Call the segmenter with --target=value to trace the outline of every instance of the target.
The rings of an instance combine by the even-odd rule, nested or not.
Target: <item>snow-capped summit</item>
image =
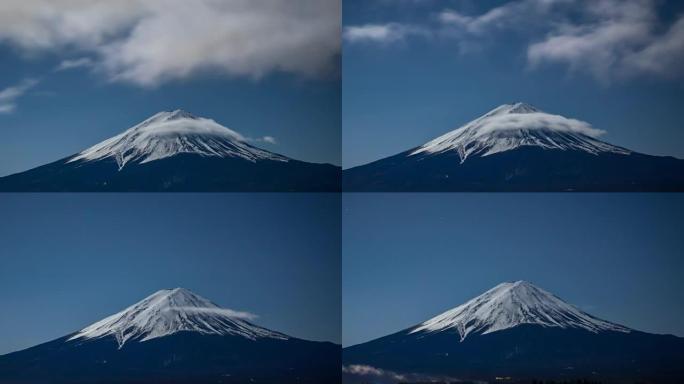
[[[484,115],[484,117],[488,117],[496,115],[511,114],[534,113],[543,112],[532,105],[522,102],[515,102],[517,103],[505,104],[501,105],[492,110]]]
[[[241,313],[220,307],[208,300],[184,288],[175,288],[158,291],[137,303],[119,312],[89,326],[71,336],[69,340],[101,338],[107,336],[115,336],[120,348],[129,340],[144,341],[166,336],[182,331],[198,332],[202,334],[229,335],[241,336],[253,340],[261,338],[288,339],[286,335],[257,326],[245,320],[245,316]]]
[[[183,288],[160,290],[139,302],[80,331],[19,351],[0,356],[0,383],[42,384],[105,383],[247,383],[251,382],[293,384],[339,382],[341,346],[330,342],[307,340],[289,336],[256,326],[245,320],[251,315],[220,308],[214,303]]]
[[[455,330],[459,333],[462,342],[469,334],[486,334],[518,326],[524,324],[536,324],[544,327],[573,328],[583,329],[595,333],[604,331],[631,332],[629,328],[594,317],[565,302],[556,296],[526,281],[517,281],[500,284],[468,302],[428,320],[410,330],[410,334],[439,332],[446,330]]]
[[[158,120],[173,120],[186,118],[189,119],[198,119],[198,117],[194,115],[187,111],[181,109],[177,109],[172,111],[163,111],[156,114],[147,120],[157,119]]]
[[[86,162],[110,158],[115,159],[120,169],[130,163],[136,163],[141,164],[181,154],[195,154],[207,157],[228,157],[241,158],[254,162],[261,160],[290,161],[287,157],[257,148],[247,143],[242,135],[209,119],[195,116],[185,110],[173,110],[160,112],[118,135],[97,144],[77,154],[67,162],[71,163],[81,161]]]
[[[408,156],[438,154],[450,151],[457,151],[462,163],[470,156],[486,156],[525,146],[536,146],[546,149],[577,150],[593,154],[605,153],[630,154],[629,150],[609,144],[596,138],[605,132],[596,129],[586,122],[544,112],[529,104],[519,102],[499,106],[480,117],[452,131],[426,143],[411,152]]]
[[[252,145],[253,140],[245,137],[211,119],[196,116],[184,110],[160,112],[115,136],[77,153],[28,170],[0,178],[0,191],[121,192],[159,192],[163,191],[202,192],[307,192],[340,191],[340,167],[331,164],[308,162],[281,155]]]

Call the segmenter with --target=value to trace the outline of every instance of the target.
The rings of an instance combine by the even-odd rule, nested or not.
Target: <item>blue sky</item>
[[[0,319],[0,354],[28,347],[66,335],[133,304],[159,289],[185,287],[223,307],[257,314],[256,324],[301,338],[340,342],[340,221],[340,196],[331,194],[98,194],[6,194],[0,201],[0,241],[2,248],[0,259],[0,301],[3,307]]]
[[[182,0],[113,2],[106,0],[48,1],[22,1],[8,0],[0,5],[0,129],[3,138],[0,142],[0,176],[24,170],[71,155],[130,127],[161,110],[184,109],[196,115],[211,118],[251,139],[255,145],[305,161],[341,164],[340,127],[340,10],[337,0],[302,0],[295,5],[276,2],[221,2],[198,0],[191,5]],[[275,144],[262,141],[265,136],[275,137]]]
[[[684,105],[684,3],[673,1],[632,1],[604,0],[593,2],[574,0],[526,0],[502,1],[445,0],[346,0],[343,9],[343,167],[347,168],[382,158],[422,144],[467,122],[504,103],[524,101],[548,112],[585,121],[607,132],[603,140],[648,154],[684,157],[684,132],[681,115]]]
[[[684,243],[681,233],[681,222],[684,211],[684,196],[677,194],[478,194],[344,194],[343,199],[343,245],[342,264],[343,346],[349,346],[402,330],[463,303],[504,281],[527,280],[596,316],[643,331],[684,336],[684,282],[681,278],[684,262],[681,253]]]

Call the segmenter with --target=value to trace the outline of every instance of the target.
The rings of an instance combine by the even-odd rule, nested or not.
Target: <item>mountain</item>
[[[496,381],[496,377],[507,378],[509,382],[530,382],[534,380],[563,380],[590,379],[608,383],[681,383],[684,379],[684,339],[670,335],[659,335],[642,332],[595,317],[567,303],[558,297],[528,282],[518,281],[499,285],[466,303],[402,331],[342,350],[345,372],[356,372],[356,375],[346,374],[344,382],[369,382],[368,378],[357,373],[393,372],[392,377],[447,377],[453,380]]]
[[[64,159],[23,172],[0,178],[0,191],[339,191],[341,170],[334,165],[309,163],[292,159],[251,145],[239,134],[219,124],[213,120],[194,116],[186,111],[177,110],[169,112],[160,112],[120,134]]]
[[[348,191],[684,191],[684,160],[674,158],[644,155],[597,139],[603,132],[581,121],[543,112],[527,103],[503,104],[457,129],[417,147],[387,158],[343,171],[343,190]]]
[[[331,343],[306,341],[258,326],[247,320],[246,314],[225,309],[183,288],[170,290],[161,290],[122,311],[95,323],[79,331],[28,349],[0,356],[0,382],[7,383],[243,383],[305,383],[340,382],[340,346]]]
[[[525,281],[519,281],[512,283],[503,283],[464,304],[426,321],[412,330],[410,334],[439,332],[451,329],[457,331],[462,342],[469,335],[486,334],[515,327],[522,324],[534,324],[546,327],[573,328],[581,329],[596,333],[603,331],[632,332],[628,328],[599,319],[585,313],[548,292]]]

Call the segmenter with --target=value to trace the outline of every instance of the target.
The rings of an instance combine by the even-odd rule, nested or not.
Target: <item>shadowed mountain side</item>
[[[422,191],[427,192],[452,191],[684,191],[684,161],[676,158],[652,156],[634,153],[625,155],[607,153],[595,155],[582,152],[570,152],[530,147],[524,147],[484,157],[469,159],[461,164],[457,153],[446,153],[438,155],[418,155],[407,157],[412,150],[375,162],[343,171],[343,191]]]
[[[201,191],[263,191],[332,192],[340,190],[341,171],[339,167],[327,164],[316,164],[291,160],[287,163],[281,162],[263,161],[251,162],[243,159],[206,157],[190,154],[179,154],[168,158],[119,169],[115,159],[107,159],[91,163],[69,163],[68,158],[21,173],[0,178],[0,191],[33,192],[49,191],[54,192],[81,191],[104,192],[167,191],[172,192]]]

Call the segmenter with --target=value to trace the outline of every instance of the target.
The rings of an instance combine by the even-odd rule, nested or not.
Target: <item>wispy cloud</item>
[[[364,42],[371,42],[390,43],[400,41],[410,36],[420,35],[424,35],[429,33],[427,29],[412,25],[397,23],[387,23],[385,24],[369,24],[357,26],[351,26],[344,29],[343,35],[344,39],[351,43]]]
[[[271,144],[277,144],[277,140],[274,137],[270,136],[264,136],[260,139],[264,142]]]
[[[37,85],[39,81],[36,79],[29,78],[24,80],[20,83],[16,85],[5,88],[0,91],[0,114],[7,114],[11,113],[15,111],[17,107],[16,101],[22,96],[29,90]]]
[[[477,131],[482,136],[494,131],[509,130],[517,130],[522,128],[533,129],[548,129],[561,132],[577,132],[592,137],[597,137],[605,134],[605,131],[592,127],[589,123],[579,120],[568,118],[562,116],[543,113],[526,113],[524,114],[507,114],[490,117],[484,125]]]
[[[252,142],[262,142],[274,145],[278,144],[278,142],[276,138],[272,136],[261,136],[263,137],[253,138],[245,138],[245,141]]]
[[[213,314],[222,315],[234,318],[246,320],[253,320],[258,318],[258,315],[249,312],[241,311],[237,311],[230,309],[226,308],[190,307],[175,307],[166,309],[169,311],[194,312],[199,313],[206,313]]]
[[[619,0],[600,0],[589,2],[578,0],[514,0],[479,14],[468,14],[455,9],[445,8],[419,26],[412,27],[424,31],[423,36],[451,39],[462,53],[471,51],[474,46],[482,50],[496,45],[498,35],[515,33],[525,41],[525,54],[529,69],[535,69],[552,64],[567,66],[570,72],[586,72],[603,83],[638,76],[650,76],[662,78],[684,78],[684,15],[675,16],[671,22],[659,17],[658,6],[662,3],[652,0],[623,1]],[[371,30],[358,29],[359,35],[358,40],[383,42],[383,37],[396,35],[402,38],[401,28],[394,27],[395,31]],[[353,31],[360,27],[349,26],[344,31]]]
[[[445,9],[440,12],[438,19],[444,25],[450,25],[454,27],[461,28],[472,34],[484,34],[499,30],[520,29],[528,29],[532,27],[536,27],[539,22],[553,22],[548,16],[566,4],[576,2],[573,0],[514,0],[497,7],[492,8],[481,14],[477,15],[466,15],[453,9]]]
[[[0,39],[26,51],[59,50],[65,47],[76,48],[91,55],[95,70],[113,81],[127,82],[143,86],[154,86],[169,80],[186,78],[205,71],[215,71],[234,76],[244,76],[257,79],[274,72],[283,72],[305,77],[325,76],[335,68],[340,48],[340,8],[338,0],[299,0],[295,2],[278,0],[233,0],[229,1],[199,0],[190,2],[183,0],[135,0],[121,1],[99,0],[5,0],[0,3]],[[85,60],[64,63],[64,69],[87,65]]]
[[[533,68],[547,63],[566,64],[573,72],[588,71],[596,78],[604,82],[637,75],[653,75],[667,78],[684,77],[684,16],[680,16],[673,24],[667,25],[657,17],[656,3],[652,1],[632,1],[628,2],[608,0],[604,0],[584,9],[584,21],[579,23],[567,22],[552,29],[543,40],[530,45],[527,52],[528,61]]]
[[[93,59],[86,57],[81,58],[68,60],[63,60],[55,69],[55,71],[61,71],[73,69],[77,68],[90,67],[94,65]]]
[[[0,114],[8,114],[14,112],[15,108],[16,110],[16,105],[14,104],[0,104]]]
[[[396,381],[405,381],[407,376],[396,373],[392,371],[382,369],[367,365],[347,365],[342,368],[343,373],[354,375],[365,376],[373,376],[377,378],[381,378],[384,377]]]
[[[354,364],[350,365],[342,366],[342,372],[348,375],[357,376],[365,381],[381,384],[388,383],[386,384],[401,382],[461,382],[461,379],[446,376],[432,375],[428,375],[417,373],[400,373],[368,365],[358,364]]]

